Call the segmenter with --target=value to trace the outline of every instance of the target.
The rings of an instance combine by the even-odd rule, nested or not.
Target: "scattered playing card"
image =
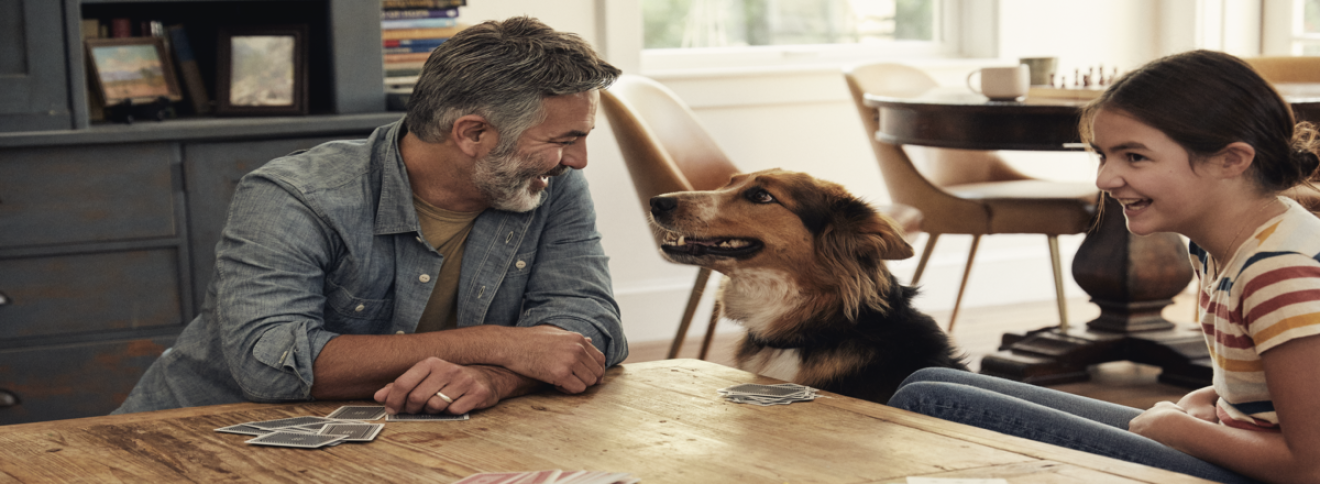
[[[325,435],[301,432],[281,431],[276,431],[245,441],[249,444],[283,447],[314,449],[322,447],[344,440],[345,436],[337,435]]]
[[[355,442],[368,442],[374,440],[385,424],[355,423],[326,423],[319,433],[322,435],[337,435],[345,437],[344,441]]]
[[[753,384],[740,384],[720,390],[721,393],[729,394],[766,396],[769,397],[783,397],[796,394],[802,391],[800,386],[777,386]]]
[[[381,406],[343,406],[327,416],[326,418],[348,420],[378,420],[386,415],[385,407]]]
[[[235,434],[254,436],[258,436],[270,433],[270,431],[242,424],[241,424],[215,429],[216,432],[230,433]]]
[[[796,384],[787,383],[774,385],[741,384],[718,390],[719,394],[731,402],[762,406],[777,405],[785,405],[797,402],[813,400],[819,396],[814,388]]]
[[[455,482],[452,484],[510,484],[515,481],[522,479],[527,473],[523,472],[507,472],[505,473],[480,473],[471,475],[461,480]]]
[[[469,420],[469,415],[466,413],[461,415],[441,414],[402,414],[388,415],[386,421],[446,421]]]
[[[244,424],[253,427],[270,430],[276,430],[285,428],[324,422],[331,419],[320,417],[306,416],[254,422],[248,422]]]

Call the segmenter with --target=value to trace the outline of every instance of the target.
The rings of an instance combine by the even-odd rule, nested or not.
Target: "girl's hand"
[[[1212,423],[1219,423],[1216,407],[1218,396],[1213,387],[1206,387],[1189,393],[1177,402],[1177,405],[1185,410],[1187,414],[1202,420]]]
[[[1172,402],[1164,401],[1157,403],[1151,408],[1136,417],[1129,422],[1129,431],[1162,443],[1176,449],[1186,451],[1175,444],[1175,438],[1179,433],[1176,428],[1178,421],[1189,418],[1187,410]]]

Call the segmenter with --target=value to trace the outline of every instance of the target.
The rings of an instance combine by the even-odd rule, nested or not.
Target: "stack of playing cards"
[[[740,384],[718,390],[718,393],[730,401],[737,403],[743,403],[761,406],[778,405],[786,405],[796,402],[813,400],[819,396],[814,388],[791,383],[785,383],[776,385]]]
[[[326,417],[305,416],[263,421],[251,422],[215,429],[219,432],[255,436],[245,442],[249,444],[314,449],[349,442],[372,442],[383,428],[384,424],[363,422],[387,417],[384,406],[343,406]],[[452,415],[399,414],[388,416],[387,421],[433,421],[468,420],[468,414]]]
[[[547,471],[495,473],[485,473],[473,474],[453,484],[634,484],[641,481],[627,473],[620,473],[589,471],[571,471],[549,470]]]

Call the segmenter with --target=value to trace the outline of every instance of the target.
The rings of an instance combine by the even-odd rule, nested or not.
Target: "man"
[[[555,31],[533,19],[522,17],[476,25],[451,38],[431,55],[418,81],[405,120],[377,129],[368,140],[333,142],[274,160],[243,178],[231,202],[228,222],[217,250],[216,271],[201,313],[148,371],[117,413],[236,402],[376,398],[392,413],[465,413],[548,385],[574,394],[600,382],[605,368],[625,359],[627,350],[586,183],[579,170],[587,166],[585,138],[593,128],[599,92],[620,74],[577,36]]]

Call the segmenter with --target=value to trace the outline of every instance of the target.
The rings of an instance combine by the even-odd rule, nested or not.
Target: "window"
[[[1294,0],[1293,5],[1291,51],[1291,55],[1306,55],[1311,56],[1320,55],[1320,0]]]
[[[947,53],[952,29],[945,25],[951,0],[641,0],[643,23],[643,69],[762,66],[792,64],[835,63],[876,56],[901,57],[935,56]]]

